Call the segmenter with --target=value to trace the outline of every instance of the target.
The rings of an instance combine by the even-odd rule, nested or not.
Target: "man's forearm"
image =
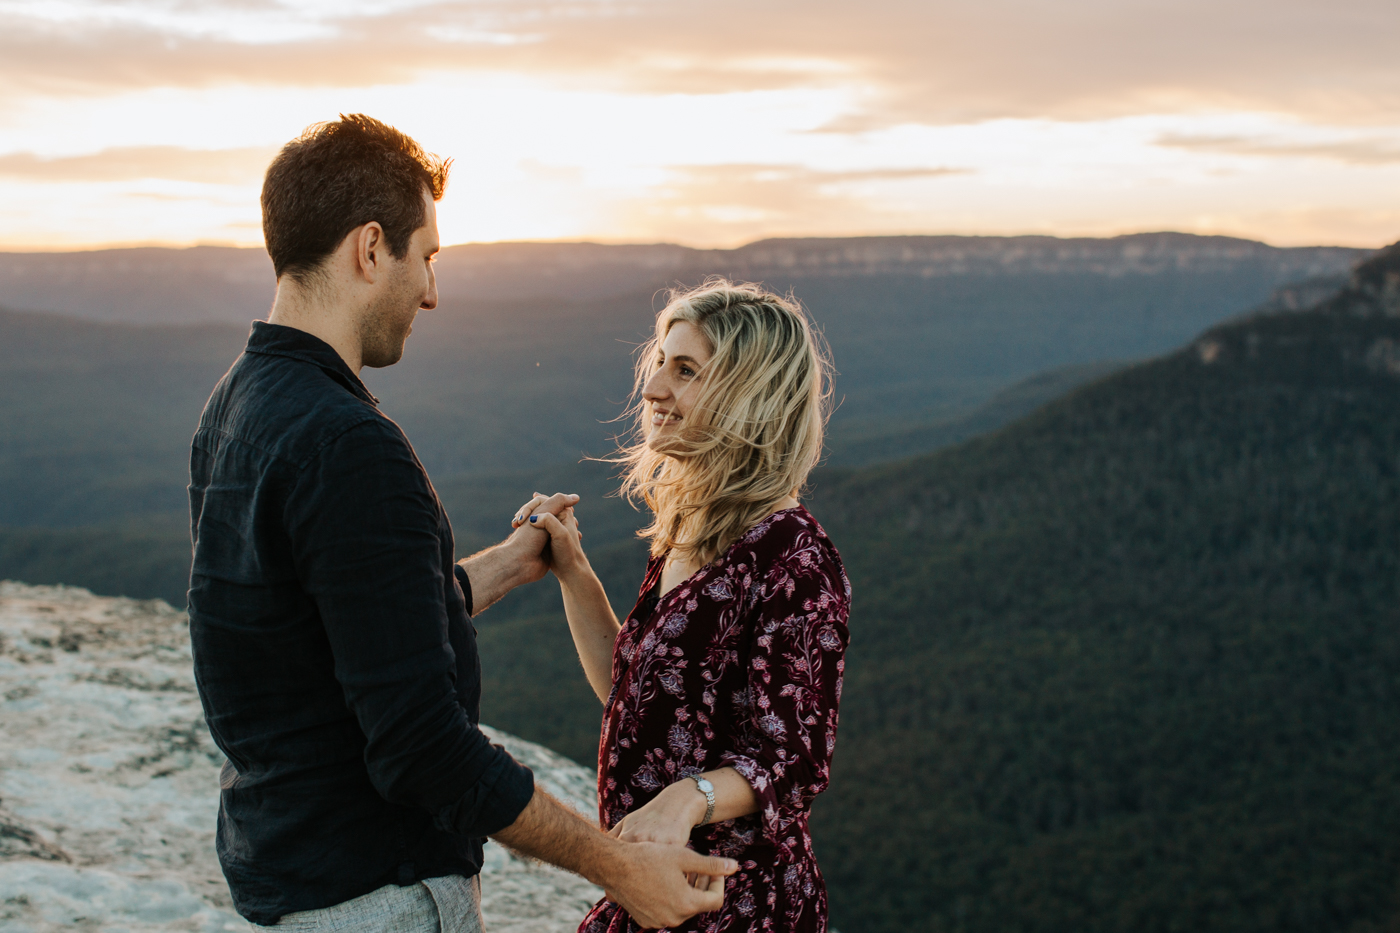
[[[683,846],[622,842],[604,833],[539,789],[511,826],[492,835],[494,839],[514,849],[575,872],[605,889],[642,929],[676,926],[697,913],[718,910],[723,904],[723,878],[736,872],[739,864],[732,859],[703,856]],[[700,875],[712,880],[699,888],[692,888],[689,879]]]
[[[612,850],[623,844],[601,832],[597,827],[537,787],[533,797],[512,825],[494,834],[493,838],[512,849],[574,872],[599,885],[606,885],[610,875]]]
[[[517,586],[532,580],[518,558],[509,554],[500,544],[479,552],[458,562],[466,572],[471,584],[472,602],[471,615],[476,616]]]

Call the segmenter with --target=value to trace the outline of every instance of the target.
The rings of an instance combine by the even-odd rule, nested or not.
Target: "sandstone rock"
[[[234,911],[212,848],[221,755],[205,728],[193,681],[186,616],[163,602],[97,597],[83,589],[0,583],[0,933],[61,931],[217,931],[249,929]],[[580,878],[489,845],[483,879],[484,913],[491,933],[548,933],[572,931],[600,891]],[[543,786],[590,817],[596,814],[593,773],[539,746],[493,731],[491,736],[532,769]]]

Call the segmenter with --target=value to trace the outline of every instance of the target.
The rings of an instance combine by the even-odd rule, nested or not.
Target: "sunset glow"
[[[1389,2],[1116,5],[1080,0],[1051,5],[1018,0],[985,3],[753,4],[659,0],[644,2],[295,2],[216,0],[0,1],[0,248],[45,249],[132,243],[261,243],[257,198],[262,172],[276,148],[312,122],[359,110],[392,123],[457,163],[440,215],[444,243],[512,239],[580,239],[734,245],[766,236],[910,233],[1038,233],[1099,235],[1161,229],[1244,235],[1277,244],[1379,245],[1400,237],[1400,69],[1389,43],[1400,31],[1400,5]]]

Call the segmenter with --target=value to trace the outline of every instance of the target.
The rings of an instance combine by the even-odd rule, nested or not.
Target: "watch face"
[[[706,779],[700,778],[697,783],[702,792],[709,793],[713,792],[713,784]]]

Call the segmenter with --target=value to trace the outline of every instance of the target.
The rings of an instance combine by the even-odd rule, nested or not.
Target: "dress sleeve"
[[[849,590],[838,560],[816,557],[811,549],[781,561],[763,578],[748,674],[749,719],[737,749],[723,754],[720,765],[732,767],[750,783],[758,797],[763,832],[766,840],[779,847],[790,824],[806,812],[814,798],[828,787],[830,762],[834,751],[848,631]]]

